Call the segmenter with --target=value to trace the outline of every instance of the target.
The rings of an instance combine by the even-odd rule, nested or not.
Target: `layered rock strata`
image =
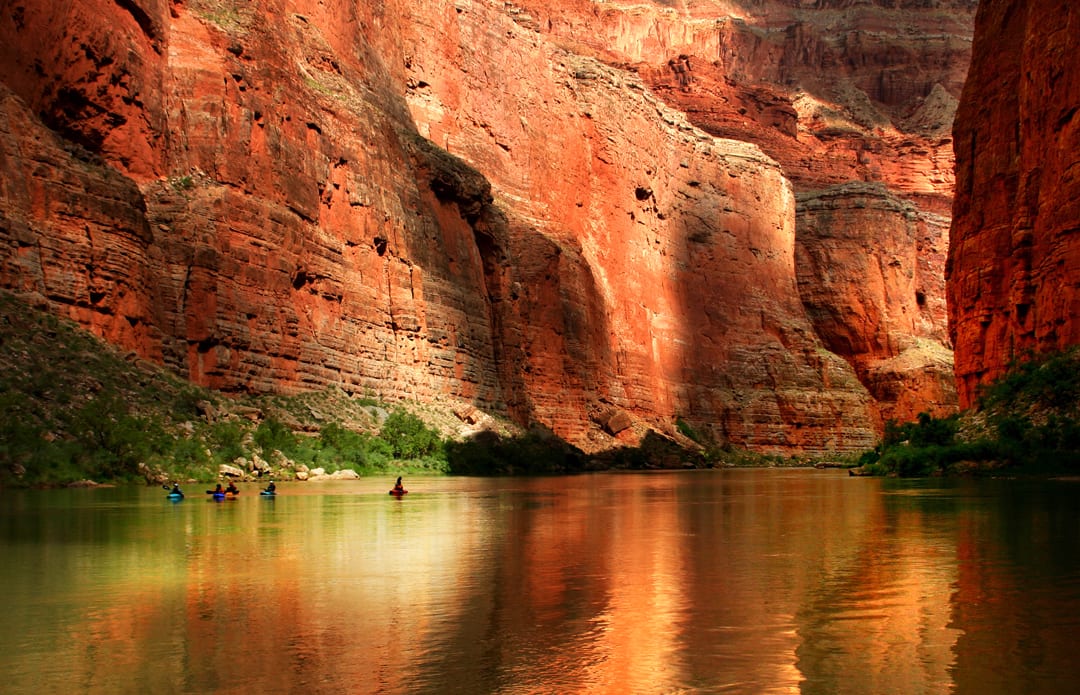
[[[945,312],[942,268],[945,256],[942,239],[947,230],[948,219],[930,213],[886,190],[883,184],[853,183],[799,195],[800,242],[797,246],[796,265],[801,297],[819,336],[830,350],[848,358],[879,405],[884,420],[910,421],[912,414],[927,411],[938,417],[953,411],[957,399],[951,372],[952,360],[941,319]]]
[[[875,395],[885,419],[909,420],[924,409],[938,416],[956,409],[942,280],[953,185],[951,122],[966,73],[976,1],[815,3],[708,0],[692,3],[644,3],[618,0],[548,3],[520,0],[518,21],[559,37],[575,49],[638,72],[651,90],[708,133],[756,143],[779,163],[798,194],[796,236],[802,256],[830,257],[830,266],[797,266],[810,317],[821,316],[819,285],[836,285],[837,275],[854,287],[878,282],[874,275],[864,277],[862,263],[845,266],[842,257],[829,252],[830,237],[863,236],[869,250],[913,261],[902,272],[915,279],[909,293],[880,293],[878,311],[900,315],[917,301],[920,315],[908,340],[897,342],[894,335],[866,333],[848,344],[830,340],[831,325],[815,325],[825,341],[854,367],[859,378]],[[904,236],[905,249],[893,247],[899,236],[877,245],[873,240],[885,216],[886,229],[916,224],[920,232]],[[828,200],[832,213],[825,228],[819,210],[804,209],[802,202]],[[830,292],[837,304],[825,312],[841,316],[849,303],[862,300]],[[843,330],[861,332],[883,328],[882,323],[854,321]],[[854,197],[843,192],[849,182],[873,182]],[[861,213],[867,203],[878,211],[872,218]],[[814,269],[828,271],[814,278],[806,275]]]
[[[979,385],[1001,375],[1011,361],[1031,353],[1058,350],[1080,343],[1080,162],[1080,75],[1075,68],[1075,52],[1080,46],[1080,6],[1048,0],[985,0],[979,8],[970,79],[965,87],[954,129],[957,155],[957,185],[950,244],[948,273],[949,325],[955,346],[957,380],[962,404],[970,405],[977,396]]]
[[[366,3],[214,0],[47,1],[16,3],[0,17],[6,130],[0,130],[2,285],[36,295],[100,334],[220,390],[293,391],[336,384],[353,393],[471,404],[545,426],[589,451],[635,441],[642,427],[604,429],[597,424],[624,419],[665,432],[681,417],[721,441],[777,452],[855,449],[872,444],[882,413],[858,376],[855,356],[833,353],[843,341],[819,338],[799,291],[807,279],[796,275],[795,195],[786,166],[753,145],[709,134],[658,95],[654,79],[568,40],[514,6],[477,0]],[[906,324],[932,335],[937,296],[922,280],[905,283],[877,268],[909,296],[873,323],[874,339],[860,342],[899,358],[924,335],[902,336]],[[910,224],[889,238],[908,244],[931,233],[918,214],[900,213]],[[799,132],[800,113],[781,104],[767,111],[778,130]],[[806,303],[817,308],[838,290],[826,286]],[[904,247],[900,255],[913,271],[927,262]]]

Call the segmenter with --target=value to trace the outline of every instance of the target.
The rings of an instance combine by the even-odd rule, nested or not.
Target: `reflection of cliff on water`
[[[851,532],[862,535],[858,543],[845,544],[846,552],[824,567],[815,586],[810,586],[798,618],[802,642],[798,650],[800,669],[817,685],[810,692],[834,692],[841,683],[850,692],[949,692],[949,670],[958,632],[950,623],[949,598],[956,576],[956,554],[950,531],[950,514],[938,514],[918,501],[910,505],[907,497],[873,495],[866,515]],[[952,501],[945,497],[943,503],[947,509]]]
[[[279,498],[216,503],[194,497],[170,505],[157,490],[9,491],[0,510],[0,585],[0,665],[13,692],[81,690],[96,692],[448,692],[1063,692],[1080,674],[1068,646],[1080,612],[1080,536],[1073,484],[1065,482],[894,480],[856,478],[825,471],[762,469],[581,475],[575,477],[414,479],[404,500],[388,497],[386,480],[284,486]]]
[[[1060,693],[1074,690],[1080,671],[1073,646],[1080,619],[1076,609],[1080,599],[1080,527],[1076,518],[1076,482],[1025,482],[997,481],[995,495],[988,494],[962,515],[956,529],[958,576],[951,599],[953,625],[962,632],[956,644],[955,682],[959,693],[984,693],[989,692]],[[984,669],[987,663],[995,665],[991,672]]]
[[[748,691],[760,688],[796,689],[801,680],[834,685],[863,669],[866,684],[889,676],[887,662],[865,664],[864,638],[837,630],[836,638],[849,647],[831,660],[811,655],[827,636],[830,614],[828,587],[853,574],[862,582],[905,586],[903,600],[873,602],[850,609],[866,611],[878,634],[913,623],[902,637],[918,636],[920,595],[926,578],[914,570],[859,574],[876,544],[885,542],[884,512],[874,486],[845,489],[815,476],[761,476],[762,471],[743,471],[728,475],[694,474],[701,485],[676,484],[667,474],[606,480],[603,488],[588,487],[589,477],[581,478],[583,487],[566,495],[545,492],[540,482],[519,483],[534,489],[523,504],[499,505],[494,526],[506,530],[503,547],[492,554],[491,610],[469,614],[456,639],[458,649],[478,651],[493,682],[545,683],[561,691],[638,692],[715,685],[719,673]],[[916,638],[912,652],[931,652],[936,671],[923,682],[947,683],[948,644],[936,652]],[[934,591],[922,600],[947,596],[951,572],[947,567]],[[462,653],[454,650],[432,667],[432,678]],[[923,623],[947,620],[925,605]],[[941,554],[932,546],[915,550],[916,557]]]

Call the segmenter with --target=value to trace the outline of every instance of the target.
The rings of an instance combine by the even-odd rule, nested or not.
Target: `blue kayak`
[[[182,500],[184,497],[183,493],[171,493],[171,492],[167,494],[167,498],[171,500]]]
[[[260,496],[264,496],[271,497],[276,496],[276,491],[273,491],[264,490],[260,491]]]

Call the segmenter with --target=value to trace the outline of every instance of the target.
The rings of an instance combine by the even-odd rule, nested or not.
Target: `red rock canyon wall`
[[[972,404],[979,384],[1002,374],[1010,361],[1027,353],[1062,349],[1080,343],[1080,188],[1080,76],[1076,68],[1076,53],[1080,46],[1080,5],[1050,0],[985,0],[979,7],[970,79],[965,87],[954,129],[957,155],[957,187],[949,255],[948,286],[950,329],[955,344],[957,385],[964,406]]]
[[[778,161],[797,192],[796,247],[799,288],[816,330],[828,348],[848,361],[874,397],[883,419],[909,420],[925,409],[939,416],[956,409],[943,280],[953,182],[951,121],[966,74],[975,2],[743,2],[707,0],[691,3],[590,2],[586,0],[551,3],[521,0],[518,21],[556,35],[575,50],[640,73],[652,91],[708,133],[753,142]],[[846,238],[862,252],[885,258],[893,270],[882,276],[871,263],[834,249],[837,238]],[[867,321],[863,305],[868,301],[891,321]],[[866,182],[857,195],[851,195],[851,182]],[[876,295],[859,297],[865,287],[877,288]],[[868,204],[877,211],[870,217],[862,212]]]
[[[477,0],[399,2],[179,0],[12,0],[0,12],[0,123],[0,285],[32,295],[110,340],[222,390],[293,391],[337,384],[351,392],[479,406],[545,425],[587,450],[633,441],[644,425],[670,432],[679,416],[725,441],[769,451],[852,449],[870,445],[883,418],[950,404],[942,360],[944,312],[939,276],[951,183],[947,136],[938,135],[963,64],[913,66],[922,83],[896,67],[923,54],[871,60],[870,28],[844,35],[844,88],[859,110],[801,82],[829,83],[819,62],[803,70],[791,52],[816,51],[835,62],[836,46],[809,19],[848,17],[831,6],[809,15],[795,3],[695,3],[693,11],[646,4],[562,2],[546,7]],[[962,29],[936,26],[929,54],[964,57]],[[640,424],[614,437],[597,425],[615,411]],[[932,10],[960,26],[972,3],[940,3]],[[693,82],[674,69],[679,55],[692,56]],[[863,113],[900,109],[880,123]],[[902,116],[921,125],[896,127]]]

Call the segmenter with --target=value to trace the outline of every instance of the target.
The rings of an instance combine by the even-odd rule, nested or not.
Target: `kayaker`
[[[273,480],[271,480],[268,485],[266,489],[267,492],[274,493],[276,492],[276,486]]]
[[[239,494],[239,491],[232,480],[229,484],[225,489],[225,493]]]
[[[170,489],[170,494],[183,495],[182,491],[178,483],[174,482],[171,491]]]
[[[221,484],[219,482],[213,492],[213,494],[217,495],[224,494],[224,491]]]
[[[394,486],[393,491],[396,492],[404,492],[404,490],[401,476],[399,476]]]

